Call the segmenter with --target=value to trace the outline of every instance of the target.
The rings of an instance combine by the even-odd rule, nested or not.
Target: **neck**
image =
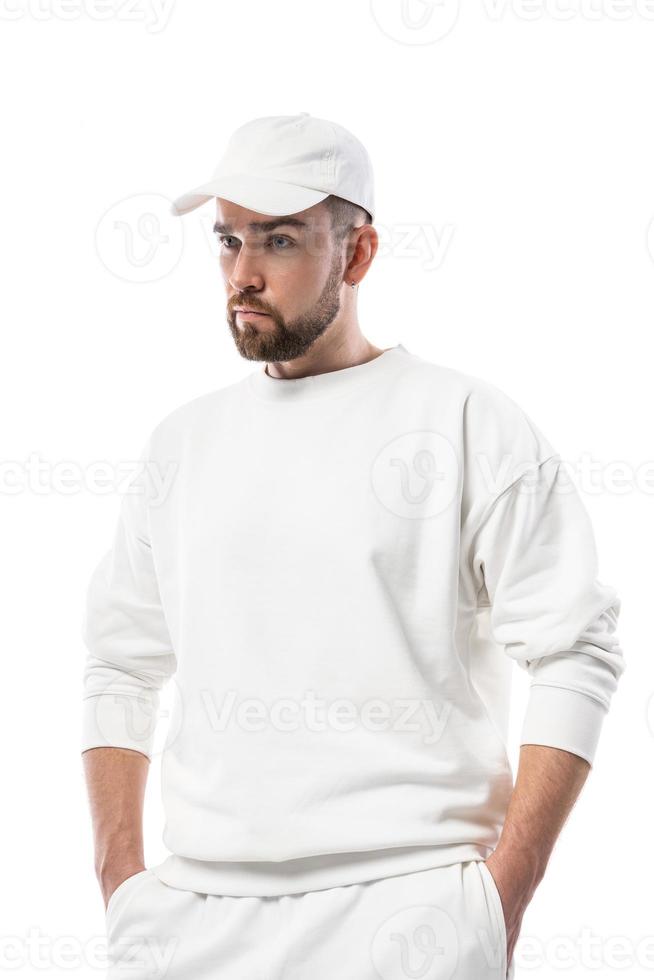
[[[273,361],[266,364],[266,373],[271,377],[283,379],[294,379],[321,374],[365,363],[382,354],[382,349],[377,347],[364,337],[358,327],[335,335],[330,328],[314,342],[309,350],[302,356],[286,362]]]

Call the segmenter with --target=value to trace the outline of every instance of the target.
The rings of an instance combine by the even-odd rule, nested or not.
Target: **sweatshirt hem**
[[[208,894],[242,897],[249,896],[262,897],[291,894],[337,887],[473,860],[484,860],[492,851],[492,847],[474,843],[462,843],[377,849],[372,851],[319,855],[274,862],[203,861],[172,855],[150,869],[162,883],[175,888]]]

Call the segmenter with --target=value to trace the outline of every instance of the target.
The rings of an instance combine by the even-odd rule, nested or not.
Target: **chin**
[[[271,352],[269,338],[270,334],[260,334],[253,328],[251,324],[245,324],[243,328],[230,324],[232,335],[237,349],[240,355],[247,360],[256,361],[266,361],[271,360]]]

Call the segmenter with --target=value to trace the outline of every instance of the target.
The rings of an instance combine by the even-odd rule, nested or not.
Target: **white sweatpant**
[[[468,861],[447,866],[326,889],[271,897],[214,896],[169,887],[149,869],[127,878],[111,896],[106,913],[109,965],[107,980],[293,980],[510,980],[514,976],[513,960],[507,973],[505,924],[499,892],[483,861]]]

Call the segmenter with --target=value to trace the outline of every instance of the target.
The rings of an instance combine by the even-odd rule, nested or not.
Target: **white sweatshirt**
[[[516,402],[484,380],[425,361],[399,344],[366,363],[297,380],[273,378],[262,364],[242,380],[185,404],[158,423],[143,449],[144,470],[122,503],[113,545],[90,578],[85,621],[84,717],[82,750],[109,745],[137,750],[151,757],[161,687],[173,674],[176,699],[161,763],[166,845],[172,854],[152,870],[169,885],[212,894],[274,895],[324,888],[488,856],[497,844],[514,781],[506,752],[511,665],[515,662],[530,674],[531,690],[520,742],[554,746],[593,761],[600,729],[625,663],[614,631],[621,603],[614,590],[598,581],[594,532],[561,458]]]

